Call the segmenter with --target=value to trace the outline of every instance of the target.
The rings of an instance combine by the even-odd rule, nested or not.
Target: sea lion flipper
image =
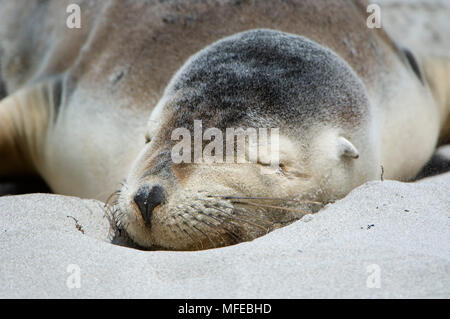
[[[42,150],[41,143],[43,143],[46,136],[49,116],[52,112],[52,104],[53,99],[50,95],[53,81],[49,81],[21,89],[6,97],[0,101],[0,178],[4,177],[20,175],[27,175],[34,172],[39,158],[39,150]]]

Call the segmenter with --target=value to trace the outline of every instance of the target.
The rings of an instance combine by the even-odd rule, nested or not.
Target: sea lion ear
[[[355,159],[359,158],[359,153],[355,146],[348,140],[347,139],[343,137],[339,137],[338,142],[338,144],[339,156],[343,156],[348,157]]]

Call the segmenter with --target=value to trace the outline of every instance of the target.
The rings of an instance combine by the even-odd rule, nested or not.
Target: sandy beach
[[[0,266],[1,298],[21,297],[34,298],[266,298],[450,298],[450,199],[449,194],[450,172],[413,183],[404,183],[393,181],[374,181],[363,185],[338,202],[329,205],[317,213],[253,241],[223,248],[196,252],[147,252],[111,244],[108,239],[109,224],[103,216],[102,203],[94,201],[56,195],[35,194],[0,198],[0,231],[1,253]],[[79,289],[72,283],[74,271],[79,275]]]

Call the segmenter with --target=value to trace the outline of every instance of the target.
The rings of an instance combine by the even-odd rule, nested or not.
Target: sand
[[[146,252],[111,244],[108,239],[108,222],[103,216],[102,203],[57,195],[35,194],[0,198],[0,268],[1,298],[95,298],[371,298],[450,298],[450,198],[449,194],[450,172],[413,183],[402,183],[394,181],[376,181],[365,184],[351,192],[348,196],[315,214],[253,241],[225,248],[194,252]],[[70,265],[76,265],[74,270],[79,270],[80,286],[76,287],[76,275]]]

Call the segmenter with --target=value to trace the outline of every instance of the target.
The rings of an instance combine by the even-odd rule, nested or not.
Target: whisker
[[[228,233],[228,230],[227,229],[223,228],[219,228],[218,226],[207,222],[203,220],[200,220],[198,221],[212,229],[220,238],[223,244],[226,244],[227,242],[222,236],[222,234],[216,229],[225,229]]]
[[[103,217],[106,217],[110,222],[118,222],[119,217],[123,214],[122,213],[117,205],[111,205],[113,206],[103,207],[104,213]],[[118,210],[121,214],[117,215]]]
[[[175,225],[180,229],[180,230],[183,234],[183,232],[190,238],[192,242],[196,244],[198,246],[196,242],[188,232],[178,224]]]
[[[189,227],[187,228],[191,228],[191,227],[188,223],[189,220],[182,215],[183,214],[179,214],[176,216],[178,216],[184,219],[184,220],[183,224],[187,226]],[[204,249],[202,242],[200,241],[201,250],[202,249]],[[189,235],[193,241],[194,242],[197,242],[195,241],[194,240],[194,239]],[[186,232],[187,234],[187,231]],[[198,240],[197,241],[198,243]]]
[[[212,229],[220,238],[223,244],[226,244],[226,242],[222,236],[222,234],[216,229],[223,229],[225,228],[220,228],[216,225],[210,223],[203,220],[198,220],[196,221],[200,222],[205,225]]]
[[[201,230],[194,225],[191,226],[201,233],[206,237],[208,238],[208,239],[214,247],[215,249],[216,247],[216,246],[214,242],[212,241],[210,237]],[[192,214],[185,210],[184,212],[192,216]],[[193,217],[194,217],[196,221],[200,221],[201,220],[196,219],[194,215]]]
[[[192,227],[204,235],[210,242],[213,246],[215,248],[217,248],[215,244],[207,234],[205,233],[200,229],[194,225]]]
[[[267,231],[267,229],[263,226],[249,221],[232,215],[229,213],[219,208],[215,207],[209,207],[207,208],[212,208],[217,210],[229,216],[233,219],[236,219],[246,223],[253,226],[261,229],[265,231]],[[205,207],[207,207],[206,204]]]
[[[292,212],[299,213],[303,215],[311,214],[312,213],[301,210],[290,208],[278,206],[269,205],[253,203],[249,202],[237,202],[239,201],[233,203],[253,206],[260,207],[276,209],[284,210]]]
[[[248,217],[248,215],[249,215],[253,216],[251,217],[257,219],[263,223],[266,224],[271,225],[272,223],[256,215],[256,212],[244,210],[237,207],[233,206],[233,211],[235,211],[239,212],[242,216]],[[228,207],[222,204],[218,203],[216,205],[223,208],[228,208]]]
[[[226,223],[231,225],[232,226],[234,225],[224,220],[219,219],[213,216],[207,214],[202,211],[199,211],[197,212],[206,216],[216,220],[221,223]],[[220,228],[224,230],[229,234],[237,241],[239,241],[239,236],[238,236],[230,230],[224,227]]]
[[[117,190],[111,194],[107,199],[104,205],[104,208],[108,208],[116,205],[118,200],[118,198],[120,194],[120,190]]]
[[[267,197],[258,197],[250,196],[252,197],[238,196],[224,196],[208,195],[208,197],[217,198],[221,198],[227,200],[234,199],[238,199],[243,200],[241,199],[258,200],[265,200],[284,201],[289,202],[306,203],[320,205],[324,205],[322,204],[324,203],[315,201],[307,200],[299,200],[293,199],[279,198],[273,197],[275,198]]]
[[[248,210],[237,207],[234,207],[233,211],[240,214],[240,216],[244,216],[247,217],[250,213],[251,218],[253,219],[255,218],[263,222],[266,226],[261,225],[264,227],[267,227],[266,232],[267,233],[269,233],[272,229],[274,223],[272,221],[268,221],[256,216],[255,212],[249,211]]]

